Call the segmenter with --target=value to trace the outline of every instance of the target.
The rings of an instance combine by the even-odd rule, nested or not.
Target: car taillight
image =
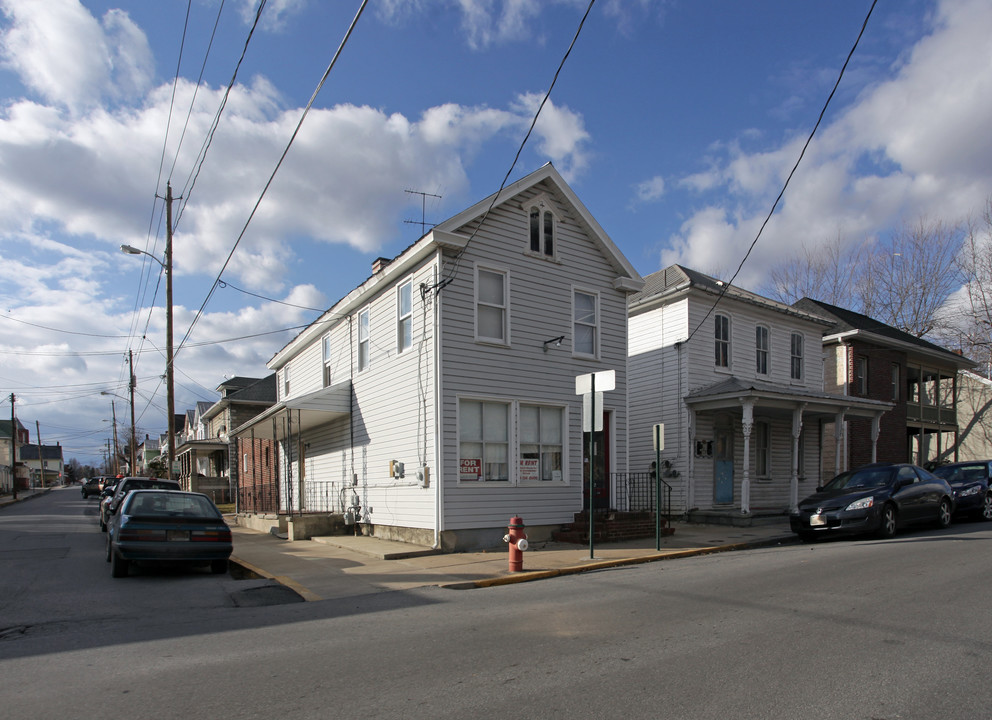
[[[122,528],[119,532],[119,541],[123,542],[128,541],[136,541],[140,542],[155,541],[166,541],[166,530],[134,529]]]
[[[232,534],[228,528],[220,529],[198,530],[192,531],[190,539],[195,542],[221,542],[230,543],[232,540]]]

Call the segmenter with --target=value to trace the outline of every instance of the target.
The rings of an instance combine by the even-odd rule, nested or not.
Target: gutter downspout
[[[435,292],[434,299],[434,360],[433,364],[434,374],[434,414],[435,426],[434,430],[435,498],[435,536],[433,549],[441,550],[441,533],[443,529],[443,510],[444,492],[442,417],[443,413],[442,380],[441,375],[442,361],[441,338],[441,322],[442,318],[440,292]],[[438,271],[443,260],[443,250],[438,249],[434,269],[434,282],[436,287],[438,280]]]

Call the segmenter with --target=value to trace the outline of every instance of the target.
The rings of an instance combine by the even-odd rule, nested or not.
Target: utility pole
[[[171,183],[167,183],[166,211],[167,215],[167,239],[165,252],[166,258],[165,266],[167,281],[166,293],[167,311],[167,328],[166,367],[168,427],[168,478],[173,480],[173,466],[175,459],[175,410],[173,356],[173,291],[172,270],[173,260],[172,256],[173,248],[172,194]]]
[[[114,475],[120,475],[119,460],[119,447],[117,433],[116,416],[115,405],[113,401],[111,402],[112,408],[113,438],[113,448],[114,470]]]
[[[41,479],[41,485],[43,489],[45,486],[45,466],[43,458],[41,437],[40,432],[40,423],[36,419],[36,435],[38,443],[38,449],[39,471]]]
[[[135,416],[134,401],[134,394],[136,382],[133,369],[133,351],[129,349],[129,380],[130,402],[131,425],[130,440],[130,475],[138,475],[136,460],[137,455],[136,450]]]
[[[15,403],[15,396],[12,392],[10,396],[11,404],[11,461],[12,483],[12,496],[15,501],[17,500],[17,487],[16,464],[17,456],[17,430],[14,407]]]

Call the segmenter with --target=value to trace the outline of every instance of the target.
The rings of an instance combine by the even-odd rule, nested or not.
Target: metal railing
[[[656,480],[653,472],[639,472],[637,473],[611,473],[611,483],[614,489],[616,501],[616,509],[622,511],[637,512],[642,511],[653,512],[657,509],[663,517],[670,519],[672,487],[662,478],[661,483],[662,501],[660,507],[656,500]]]

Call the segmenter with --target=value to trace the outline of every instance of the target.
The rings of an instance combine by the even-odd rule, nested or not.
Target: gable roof
[[[857,336],[878,344],[898,347],[904,350],[917,352],[953,364],[960,369],[973,367],[977,364],[964,356],[860,313],[809,298],[803,298],[794,303],[795,307],[820,315],[832,323],[831,327],[824,331],[824,340],[828,342],[841,340]]]
[[[691,288],[713,296],[714,303],[721,296],[726,299],[768,309],[824,326],[829,323],[819,315],[760,295],[734,285],[728,285],[720,280],[678,264],[674,264],[664,269],[646,276],[643,290],[632,295],[629,304],[632,314],[639,310],[645,310],[662,302],[687,293]]]
[[[616,288],[632,292],[640,290],[643,286],[643,279],[586,208],[550,162],[539,169],[469,207],[465,210],[435,226],[432,230],[404,250],[391,261],[383,265],[360,285],[315,320],[275,354],[268,364],[271,369],[277,370],[283,367],[297,351],[325,332],[375,295],[381,285],[391,283],[395,278],[404,274],[440,248],[461,251],[469,245],[470,236],[457,232],[467,224],[483,217],[490,207],[496,208],[541,183],[549,183],[574,209],[578,220],[617,273]]]

